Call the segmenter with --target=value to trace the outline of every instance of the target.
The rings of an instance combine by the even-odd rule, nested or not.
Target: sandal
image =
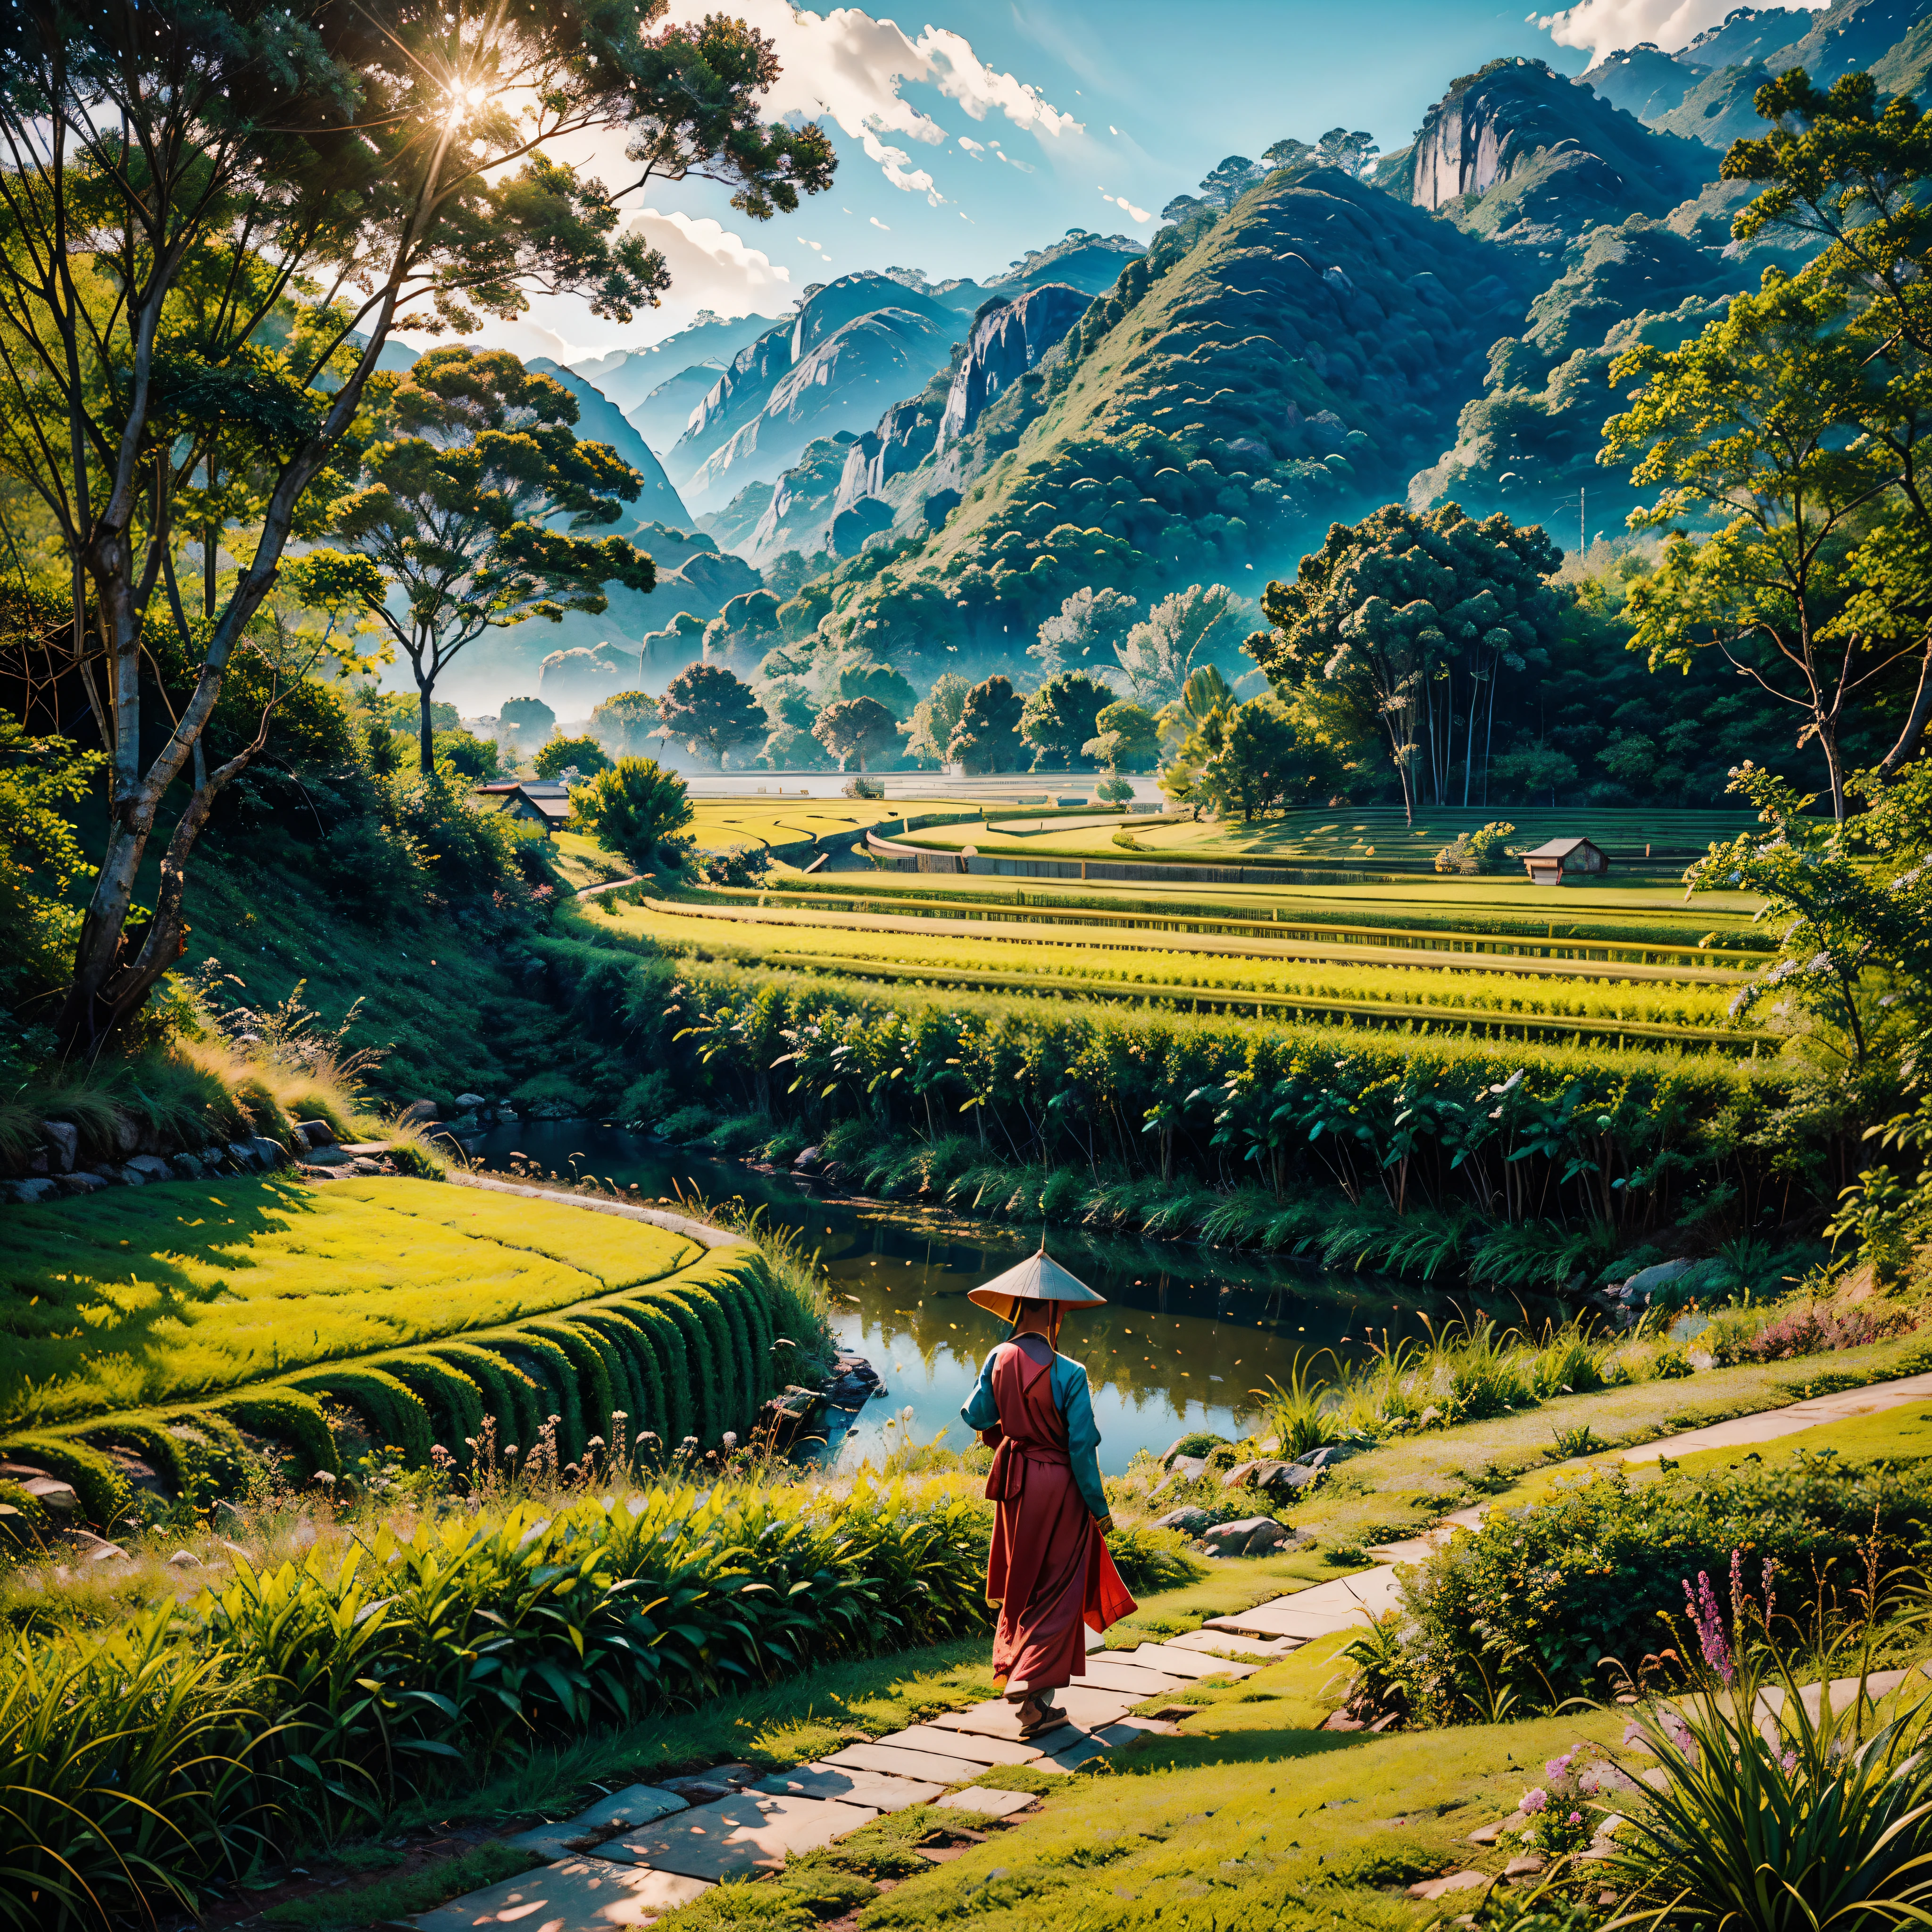
[[[1067,1721],[1064,1712],[1049,1703],[1040,1706],[1037,1715],[1030,1720],[1023,1720],[1019,1727],[1019,1736],[1023,1741],[1046,1731],[1060,1727]]]

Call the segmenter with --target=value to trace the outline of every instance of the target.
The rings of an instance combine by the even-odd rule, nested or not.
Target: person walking
[[[998,1609],[992,1661],[995,1683],[1017,1710],[1022,1738],[1032,1736],[1067,1721],[1052,1696],[1084,1672],[1084,1628],[1101,1631],[1137,1607],[1116,1570],[1103,1538],[1113,1526],[1097,1465],[1099,1441],[1085,1367],[1057,1352],[1062,1318],[1067,1307],[1102,1305],[1103,1299],[1046,1256],[1044,1246],[1035,1256],[969,1292],[969,1299],[1007,1320],[1011,1332],[988,1356],[962,1417],[995,1452],[985,1493],[998,1504],[986,1579],[988,1602]]]

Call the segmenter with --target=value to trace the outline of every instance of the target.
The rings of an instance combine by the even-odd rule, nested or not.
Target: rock
[[[1151,1527],[1177,1530],[1191,1537],[1201,1535],[1210,1525],[1208,1511],[1198,1508],[1184,1506],[1168,1512],[1154,1521]]]
[[[192,1552],[182,1548],[172,1553],[166,1560],[167,1565],[178,1569],[196,1568],[203,1567],[201,1559]]]
[[[193,1180],[204,1178],[204,1169],[201,1161],[194,1155],[184,1152],[170,1156],[167,1163],[172,1173],[178,1178]]]
[[[226,1172],[232,1165],[232,1158],[225,1146],[218,1143],[210,1143],[199,1151],[197,1156],[203,1169],[209,1174]]]
[[[1478,1871],[1464,1870],[1411,1886],[1408,1889],[1408,1896],[1430,1902],[1450,1893],[1487,1887],[1493,1882],[1488,1875]]]
[[[1648,1268],[1612,1286],[1611,1292],[1626,1303],[1647,1301],[1651,1294],[1688,1270],[1693,1263],[1687,1258],[1678,1258]]]
[[[1670,1784],[1670,1774],[1666,1768],[1658,1766],[1639,1774],[1641,1781],[1658,1792],[1668,1791]]]
[[[1346,1709],[1338,1709],[1331,1714],[1320,1728],[1325,1732],[1360,1732],[1366,1728],[1364,1720],[1351,1715]]]
[[[169,1181],[175,1178],[174,1171],[168,1161],[154,1154],[139,1154],[126,1163],[128,1169],[140,1175],[144,1181],[152,1182]]]
[[[442,1110],[437,1102],[425,1099],[418,1099],[409,1105],[397,1117],[397,1124],[400,1126],[417,1125],[440,1120]]]
[[[141,1132],[140,1125],[131,1116],[117,1114],[115,1120],[114,1134],[116,1153],[124,1157],[137,1153],[140,1148]]]
[[[1484,1826],[1468,1834],[1468,1842],[1480,1846],[1489,1846],[1496,1844],[1510,1822],[1507,1820],[1498,1820]]]
[[[1352,1444],[1331,1444],[1323,1445],[1290,1460],[1294,1465],[1318,1472],[1361,1453],[1361,1446]]]
[[[87,1552],[87,1560],[92,1563],[103,1563],[129,1561],[128,1552],[119,1546],[108,1542],[100,1542]]]
[[[306,1164],[332,1168],[352,1166],[356,1158],[339,1144],[332,1144],[314,1149],[305,1157]]]
[[[34,1204],[57,1198],[61,1192],[58,1183],[51,1178],[28,1178],[14,1180],[5,1184],[7,1198],[15,1204]]]
[[[1090,297],[1069,284],[1057,283],[1042,285],[1017,299],[982,313],[968,340],[966,353],[956,372],[934,446],[936,454],[965,436],[990,403],[1038,363],[1041,356],[1061,340],[1090,305]]]
[[[1293,1530],[1270,1517],[1260,1516],[1213,1526],[1204,1533],[1203,1540],[1222,1556],[1262,1554],[1295,1538]]]
[[[262,1172],[272,1172],[283,1164],[286,1157],[286,1150],[278,1142],[266,1136],[255,1136],[246,1144],[254,1152]]]
[[[794,1159],[792,1166],[794,1171],[808,1173],[816,1170],[823,1162],[822,1148],[813,1144],[801,1150]]]
[[[40,1136],[48,1150],[52,1172],[57,1174],[73,1172],[78,1156],[78,1130],[70,1122],[44,1121],[40,1124]]]
[[[1224,1488],[1256,1487],[1272,1493],[1292,1495],[1312,1486],[1318,1481],[1321,1471],[1297,1462],[1251,1462],[1238,1465],[1222,1479]]]
[[[1198,1480],[1207,1473],[1208,1459],[1174,1456],[1169,1466],[1171,1472],[1180,1480],[1190,1481]]]
[[[1528,1852],[1512,1858],[1505,1866],[1504,1874],[1505,1878],[1512,1880],[1538,1874],[1547,1868],[1547,1859],[1540,1853]]]
[[[242,1172],[246,1173],[256,1171],[263,1165],[255,1150],[255,1142],[249,1141],[230,1143],[226,1150],[230,1158]]]
[[[101,1174],[89,1171],[79,1171],[62,1174],[57,1184],[63,1192],[71,1196],[86,1196],[104,1191],[110,1184]]]
[[[474,1094],[463,1094],[456,1096],[454,1104],[457,1109],[464,1112],[474,1112],[485,1108],[490,1105],[485,1096]]]
[[[685,1801],[688,1806],[700,1806],[734,1796],[739,1787],[734,1784],[694,1777],[663,1780],[659,1788]]]
[[[17,1481],[20,1487],[48,1509],[64,1515],[74,1513],[79,1508],[77,1495],[70,1484],[41,1472],[20,1478],[9,1478]]]
[[[304,1136],[306,1146],[311,1149],[334,1144],[337,1138],[334,1130],[326,1120],[311,1119],[296,1124],[296,1130]]]
[[[100,1172],[113,1185],[139,1187],[146,1184],[146,1177],[133,1167],[130,1162],[116,1166],[100,1167]]]

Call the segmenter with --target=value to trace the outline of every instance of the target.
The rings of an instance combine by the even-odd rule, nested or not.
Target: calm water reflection
[[[1331,1272],[1190,1244],[1087,1237],[1056,1230],[1048,1238],[1054,1254],[1107,1298],[1108,1306],[1069,1317],[1061,1346],[1088,1364],[1102,1441],[1101,1466],[1120,1472],[1138,1448],[1160,1450],[1186,1430],[1234,1434],[1237,1414],[1270,1376],[1285,1380],[1297,1350],[1360,1348],[1368,1337],[1423,1333],[1424,1316],[1438,1323],[1456,1312],[1447,1300],[1354,1274]],[[967,1291],[1033,1250],[1038,1237],[913,1209],[863,1208],[802,1195],[792,1182],[704,1160],[621,1130],[579,1121],[534,1123],[494,1130],[470,1145],[484,1166],[502,1168],[516,1150],[563,1174],[592,1172],[656,1197],[682,1191],[766,1203],[771,1217],[801,1228],[829,1270],[840,1343],[866,1354],[884,1376],[887,1396],[867,1406],[854,1432],[876,1438],[888,1418],[910,1406],[915,1438],[962,1448],[969,1438],[958,1412],[1004,1324],[965,1300]]]

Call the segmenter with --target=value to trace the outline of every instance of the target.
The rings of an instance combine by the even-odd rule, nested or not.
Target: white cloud
[[[1108,129],[1109,134],[1118,137],[1118,131],[1117,128],[1110,124]]]
[[[997,111],[1013,124],[1043,136],[1081,131],[1081,124],[1053,106],[1034,86],[985,65],[963,35],[927,26],[915,41],[896,24],[848,7],[818,14],[778,0],[745,0],[741,14],[772,40],[782,64],[782,74],[766,100],[775,115],[827,117],[861,146],[891,184],[904,192],[922,193],[935,206],[943,202],[928,170],[910,166],[910,152],[896,143],[900,138],[929,146],[943,145],[948,136],[938,122],[901,98],[905,82],[931,85],[978,121]],[[694,20],[704,10],[698,0],[674,0],[673,19]]]
[[[1102,199],[1118,207],[1137,224],[1145,224],[1152,219],[1151,212],[1136,206],[1126,197],[1113,196],[1102,190]]]
[[[1030,164],[1016,160],[998,147],[998,144],[994,144],[997,158],[1004,163],[1024,173],[1029,174],[1035,171],[1034,166]]]
[[[961,136],[957,138],[957,145],[963,150],[976,158],[983,155],[986,151],[985,145],[967,136]]]
[[[889,225],[883,223],[876,216],[868,217],[871,225],[885,232],[891,232]]]
[[[1591,50],[1593,62],[1612,52],[1650,40],[1666,51],[1677,51],[1703,31],[1720,24],[1733,8],[1734,0],[1580,0],[1568,9],[1546,15],[1530,14],[1527,19],[1550,33],[1557,44]],[[1828,4],[1828,0],[1792,0],[1794,4],[1815,10]]]

